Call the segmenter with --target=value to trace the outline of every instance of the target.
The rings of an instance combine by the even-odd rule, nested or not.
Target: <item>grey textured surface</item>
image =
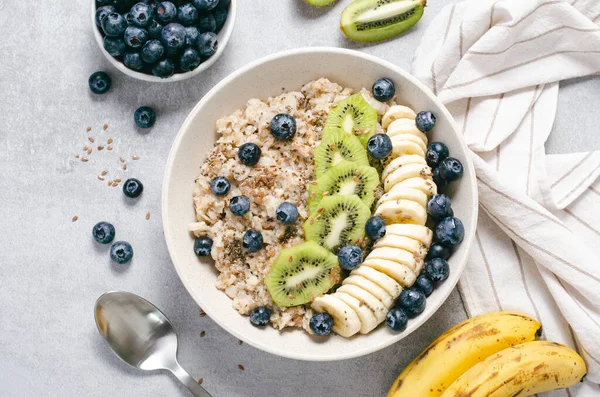
[[[5,397],[28,396],[186,396],[186,392],[165,374],[139,374],[115,358],[96,332],[92,310],[96,298],[106,290],[121,289],[137,293],[158,305],[174,322],[180,336],[180,362],[195,377],[203,377],[205,387],[215,396],[382,396],[402,367],[441,332],[466,317],[456,292],[418,332],[385,350],[362,358],[334,363],[304,363],[276,357],[239,343],[207,317],[200,318],[198,308],[181,284],[169,260],[160,225],[160,190],[164,164],[173,138],[190,109],[219,80],[252,60],[282,50],[305,46],[338,46],[360,49],[409,69],[413,53],[426,26],[447,1],[430,1],[425,17],[416,28],[397,40],[375,45],[356,45],[344,39],[336,26],[345,0],[328,9],[314,9],[299,0],[242,0],[235,32],[223,57],[207,72],[194,79],[168,86],[135,81],[110,68],[97,47],[90,30],[88,1],[25,2],[14,0],[0,0],[0,115],[0,242],[0,395]],[[593,131],[600,81],[585,79],[568,84],[561,97],[556,132],[548,148],[555,153],[599,148],[600,138],[589,139],[584,131]],[[90,230],[98,220],[114,222],[118,239],[129,240],[135,248],[134,262],[123,268],[109,264],[107,249],[91,243]],[[124,200],[119,188],[110,187],[96,178],[103,169],[110,170],[107,180],[115,177],[121,166],[118,156],[125,156],[129,169],[118,174],[143,180],[146,190],[135,204]],[[93,96],[87,88],[87,78],[93,71],[107,69],[113,77],[113,89],[105,96]],[[146,133],[133,127],[133,111],[142,104],[157,108],[158,123]],[[75,159],[90,135],[97,138],[88,164]],[[96,147],[111,136],[116,150],[97,152]],[[585,109],[584,116],[576,116],[575,109]]]

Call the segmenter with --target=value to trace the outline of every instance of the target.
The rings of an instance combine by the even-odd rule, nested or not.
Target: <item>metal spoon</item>
[[[126,363],[136,368],[147,371],[158,370],[168,370],[174,374],[180,382],[186,386],[195,397],[212,397],[209,393],[192,378],[180,365],[177,360],[177,336],[171,323],[161,311],[149,302],[133,293],[115,291],[106,293],[99,297],[95,306],[95,319],[99,331],[115,354]]]

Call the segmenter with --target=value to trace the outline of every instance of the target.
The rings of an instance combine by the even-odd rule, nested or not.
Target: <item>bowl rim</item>
[[[448,297],[457,286],[467,261],[468,256],[474,241],[479,212],[477,184],[474,166],[471,159],[467,154],[465,167],[469,169],[467,182],[472,186],[472,198],[474,207],[473,216],[469,224],[464,224],[467,232],[461,245],[466,246],[467,252],[460,266],[456,284],[444,291],[440,304],[434,310],[426,311],[410,321],[418,324],[409,332],[401,332],[377,344],[366,347],[360,347],[335,356],[314,357],[300,353],[293,353],[249,340],[245,335],[221,321],[217,313],[212,311],[210,305],[204,305],[201,294],[195,293],[188,280],[183,276],[182,272],[175,259],[175,253],[172,247],[174,238],[167,227],[169,221],[167,205],[168,199],[168,189],[173,171],[173,164],[181,142],[197,113],[220,89],[248,71],[268,62],[287,57],[311,53],[335,53],[359,57],[371,62],[374,62],[401,75],[419,88],[431,100],[437,104],[448,119],[458,141],[465,153],[470,152],[463,137],[460,133],[455,121],[443,103],[422,83],[418,79],[394,64],[377,57],[359,51],[333,47],[306,47],[282,51],[261,58],[233,72],[222,80],[203,96],[190,112],[180,128],[172,144],[164,171],[161,195],[161,217],[166,243],[172,263],[182,283],[194,300],[211,319],[230,334],[256,348],[278,356],[302,361],[321,362],[332,362],[361,357],[381,350],[405,338],[424,324],[447,301]]]
[[[151,82],[166,83],[186,80],[199,74],[211,67],[222,55],[232,35],[237,16],[237,0],[230,0],[228,15],[226,22],[222,29],[218,34],[219,38],[219,45],[217,50],[214,54],[192,71],[181,73],[177,73],[167,78],[161,78],[156,76],[143,73],[130,69],[110,55],[104,48],[102,35],[95,21],[95,14],[97,9],[96,0],[91,0],[91,16],[92,26],[96,43],[105,57],[111,65],[121,72],[135,79]]]

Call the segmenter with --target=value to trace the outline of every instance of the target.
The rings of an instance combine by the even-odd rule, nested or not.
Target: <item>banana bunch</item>
[[[504,397],[527,396],[559,388],[566,388],[581,380],[586,373],[586,367],[582,358],[574,351],[566,346],[554,342],[534,341],[541,333],[541,325],[535,320],[522,314],[509,312],[495,312],[472,318],[453,327],[438,338],[408,365],[395,381],[388,393],[387,397],[455,397],[460,396],[481,397],[485,396]]]

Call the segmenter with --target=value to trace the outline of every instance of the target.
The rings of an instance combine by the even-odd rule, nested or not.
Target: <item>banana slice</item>
[[[352,274],[342,282],[342,285],[350,284],[358,287],[368,292],[382,302],[387,309],[391,308],[394,302],[394,298],[380,286],[366,278],[356,274]]]
[[[411,252],[399,248],[385,247],[375,248],[369,255],[368,258],[371,259],[383,259],[400,263],[400,264],[409,267],[417,275],[419,274],[423,266],[423,258],[415,255]]]
[[[409,164],[414,164],[412,163],[427,165],[425,158],[421,156],[417,155],[406,155],[397,157],[385,165],[381,178],[383,181],[391,173],[403,166]]]
[[[392,156],[397,157],[397,156],[410,155],[414,154],[423,157],[425,156],[425,151],[421,147],[421,146],[416,143],[409,140],[402,140],[404,139],[396,140],[392,139]]]
[[[382,124],[383,128],[387,128],[394,120],[405,118],[414,119],[416,118],[416,114],[410,107],[400,105],[396,105],[389,108],[388,110],[384,115],[382,119]]]
[[[393,279],[387,275],[371,267],[365,266],[360,266],[351,272],[351,276],[359,276],[364,278],[378,285],[394,299],[398,298],[403,288]]]
[[[374,215],[381,216],[386,222],[386,224],[405,223],[421,225],[425,225],[427,218],[427,213],[425,207],[414,201],[401,199],[394,201],[387,201],[378,206]]]
[[[411,269],[397,262],[383,259],[372,259],[368,257],[361,266],[365,266],[370,267],[383,273],[392,278],[402,286],[405,287],[409,287],[413,285],[416,279],[416,275]]]
[[[361,323],[360,334],[366,334],[375,328],[379,324],[378,319],[375,314],[368,306],[364,304],[358,299],[353,296],[346,293],[342,292],[338,290],[332,295],[336,298],[347,304],[351,308],[355,311],[359,318]]]
[[[390,189],[388,193],[392,193],[396,189],[410,188],[419,190],[426,194],[429,198],[437,193],[437,185],[433,181],[431,177],[412,177],[414,178],[409,178],[401,182],[397,183]]]
[[[360,331],[362,324],[356,312],[351,307],[341,300],[333,295],[326,294],[315,298],[311,306],[312,309],[318,312],[327,312],[333,317],[334,321],[333,330],[338,334],[344,337],[350,337]]]
[[[428,247],[422,242],[412,238],[408,237],[390,234],[386,234],[385,236],[377,240],[373,247],[374,249],[387,247],[403,249],[412,253],[417,257],[424,258],[428,251]]]
[[[422,149],[422,150],[424,154],[427,150],[427,146],[423,141],[422,139],[412,134],[408,134],[404,133],[406,134],[398,134],[392,137],[390,137],[392,141],[392,146],[395,142],[404,141],[408,141],[412,142],[416,144]]]
[[[428,200],[428,195],[421,190],[401,186],[397,188],[394,186],[390,191],[382,196],[379,200],[376,206],[378,206],[388,201],[406,200],[410,200],[416,202],[420,205],[426,208]]]
[[[357,286],[350,284],[346,284],[348,285],[343,285],[337,289],[336,293],[345,293],[352,296],[357,299],[365,306],[369,308],[375,316],[378,324],[385,320],[389,308],[385,307],[383,303],[378,299],[374,296],[365,290]]]
[[[392,187],[398,183],[410,178],[414,178],[419,177],[427,179],[432,178],[432,171],[430,167],[426,165],[420,164],[408,164],[397,169],[386,177],[384,181],[384,188],[387,193]]]
[[[410,134],[415,136],[419,138],[423,142],[425,146],[428,144],[428,139],[426,135],[417,128],[414,120],[406,119],[400,119],[396,120],[389,125],[386,133],[391,139],[392,137],[404,134]]]
[[[423,243],[428,248],[431,244],[433,236],[433,232],[426,226],[409,224],[392,224],[386,226],[386,236],[391,235],[395,235],[407,237],[414,239]]]

